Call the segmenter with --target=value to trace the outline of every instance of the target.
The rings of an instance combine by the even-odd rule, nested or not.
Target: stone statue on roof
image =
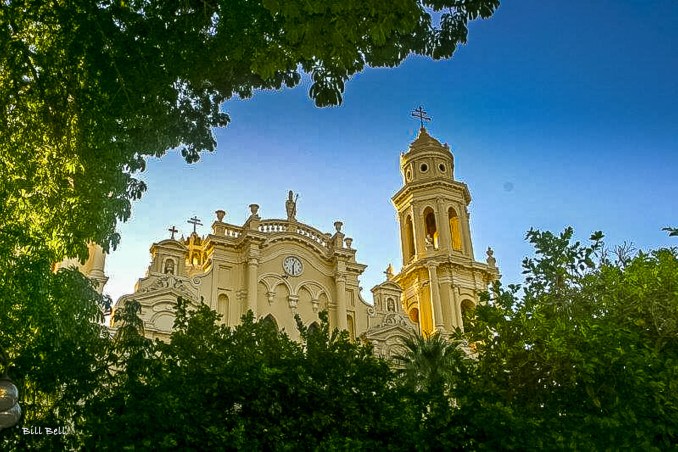
[[[295,198],[293,191],[291,189],[288,194],[288,198],[285,204],[287,215],[287,221],[296,221],[296,203],[299,196],[298,193]]]

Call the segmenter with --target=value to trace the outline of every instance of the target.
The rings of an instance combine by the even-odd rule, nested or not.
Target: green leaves
[[[190,311],[183,300],[178,301],[175,329],[169,342],[139,342],[141,325],[136,315],[137,303],[131,302],[119,313],[122,323],[109,364],[117,370],[108,381],[103,381],[96,399],[89,400],[83,409],[82,421],[78,425],[79,438],[84,448],[122,449],[127,446],[146,447],[156,444],[185,449],[305,449],[311,444],[318,448],[349,447],[381,449],[393,441],[405,442],[399,424],[409,412],[399,390],[391,387],[393,376],[386,363],[372,356],[370,348],[350,342],[346,332],[330,331],[326,313],[321,314],[322,324],[318,329],[302,329],[303,343],[294,342],[267,322],[255,322],[251,312],[244,316],[240,325],[232,329],[217,324],[217,314],[204,305]]]
[[[590,244],[583,245],[573,240],[573,231],[569,228],[559,235],[537,231],[528,231],[528,239],[535,245],[536,255],[524,262],[526,281],[521,294],[515,286],[505,289],[496,286],[492,304],[478,307],[476,320],[467,331],[467,337],[477,345],[477,359],[471,367],[472,377],[459,383],[459,418],[470,424],[468,431],[475,431],[474,438],[486,437],[485,447],[495,447],[500,430],[514,432],[508,437],[502,432],[502,444],[522,449],[553,447],[572,449],[663,449],[675,445],[678,431],[677,393],[672,392],[678,351],[678,334],[675,326],[678,319],[678,255],[675,249],[665,249],[629,256],[622,252],[618,260],[612,261],[602,246],[602,233],[593,233]],[[489,415],[482,410],[502,406],[510,416],[499,421],[488,422]]]
[[[57,260],[67,256],[84,257],[84,242],[93,241],[107,248],[116,244],[115,223],[130,217],[130,201],[139,198],[144,191],[134,172],[143,170],[146,157],[163,155],[168,149],[178,149],[188,163],[197,161],[201,152],[215,150],[216,143],[211,129],[225,126],[230,118],[220,110],[222,102],[234,96],[249,97],[255,90],[297,86],[303,70],[313,78],[309,93],[318,106],[340,105],[347,80],[368,65],[395,67],[411,53],[439,58],[450,57],[458,44],[466,41],[468,20],[489,16],[500,5],[497,0],[419,2],[415,0],[389,2],[263,1],[228,0],[197,4],[148,1],[90,3],[75,1],[66,4],[7,2],[0,13],[0,130],[0,173],[8,191],[23,194],[20,203],[6,203],[3,208],[35,237],[58,236],[48,243]],[[438,24],[431,20],[430,9],[445,10]],[[38,213],[28,220],[28,212]]]
[[[666,228],[662,228],[663,231],[667,231],[669,236],[678,236],[678,228],[664,227]]]

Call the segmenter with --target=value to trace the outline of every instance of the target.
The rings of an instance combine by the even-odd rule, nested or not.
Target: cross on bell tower
[[[420,121],[420,127],[424,129],[424,121],[431,121],[431,119],[427,114],[427,112],[422,108],[424,107],[420,106],[416,109],[411,112],[411,116],[418,118]]]

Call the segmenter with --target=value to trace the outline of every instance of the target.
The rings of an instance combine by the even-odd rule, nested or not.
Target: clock
[[[293,276],[300,276],[303,270],[303,266],[300,259],[294,256],[287,256],[283,261],[283,269],[288,275]]]

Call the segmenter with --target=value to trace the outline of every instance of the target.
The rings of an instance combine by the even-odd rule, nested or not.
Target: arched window
[[[169,274],[174,275],[175,273],[175,264],[173,259],[169,258],[167,259],[166,259],[163,271],[164,274]]]
[[[414,234],[414,230],[413,226],[412,217],[408,215],[405,221],[405,263],[409,263],[409,262],[414,256],[416,252],[415,247]]]
[[[459,218],[454,208],[450,207],[448,211],[450,234],[452,242],[452,248],[461,252],[462,248],[461,231]]]
[[[438,234],[435,215],[434,211],[431,207],[427,207],[424,211],[424,228],[426,235],[426,239],[431,242],[434,248],[437,249],[438,247]]]
[[[217,312],[222,316],[221,320],[227,325],[229,324],[229,300],[227,294],[219,294],[217,301]]]
[[[275,319],[272,315],[273,314],[269,314],[262,320],[262,324],[263,324],[276,330],[277,331],[278,329],[278,325]]]
[[[197,266],[201,265],[200,255],[198,252],[194,252],[192,255],[190,262],[191,265],[194,266],[198,267]]]
[[[309,335],[317,334],[320,330],[320,327],[318,323],[316,322],[312,322],[308,327],[308,331]]]
[[[353,318],[351,315],[347,315],[347,327],[351,340],[355,340],[355,326]]]
[[[469,326],[469,322],[471,322],[473,318],[475,310],[475,305],[471,300],[466,299],[461,302],[461,309],[462,319],[464,330]]]
[[[412,322],[416,324],[420,323],[419,322],[419,312],[417,308],[411,308],[409,312],[409,317]]]

